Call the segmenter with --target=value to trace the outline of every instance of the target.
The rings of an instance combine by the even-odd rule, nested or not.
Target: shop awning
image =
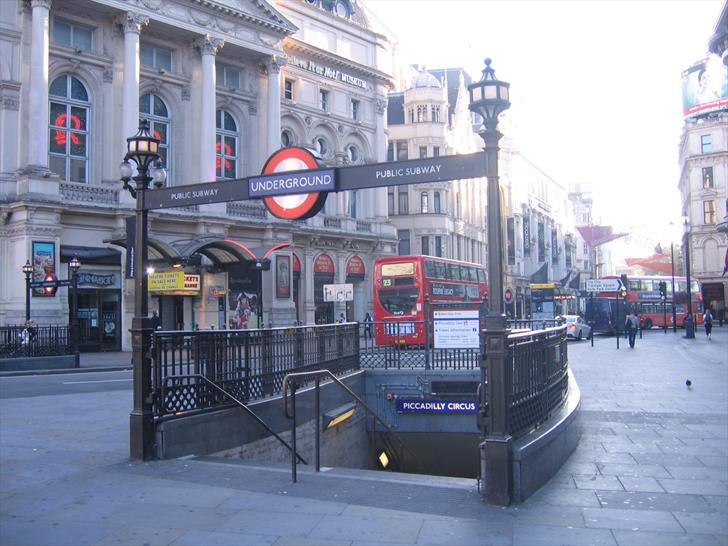
[[[148,255],[150,261],[165,261],[171,264],[175,262],[180,261],[182,257],[175,247],[169,244],[156,239],[150,238],[148,241]],[[105,240],[102,242],[125,248],[127,243],[126,238],[118,238],[120,239]]]
[[[75,257],[80,261],[82,265],[92,264],[103,265],[121,265],[121,254],[118,250],[106,247],[92,247],[68,245],[60,245],[60,262],[69,262]]]

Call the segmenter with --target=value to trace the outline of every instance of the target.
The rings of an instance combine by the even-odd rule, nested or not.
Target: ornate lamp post
[[[684,321],[685,331],[685,338],[690,339],[694,339],[695,337],[694,327],[695,323],[695,318],[693,315],[692,303],[691,284],[690,248],[690,225],[687,217],[685,217],[683,223],[683,231],[684,233],[683,244],[685,255],[686,278],[687,284],[687,311],[686,320]],[[687,321],[687,317],[691,317],[691,320]]]
[[[26,286],[25,291],[25,320],[26,324],[30,317],[30,287],[31,277],[33,272],[33,268],[28,259],[25,265],[22,266],[22,272],[24,273]]]
[[[512,439],[508,432],[509,428],[507,386],[509,382],[509,370],[506,364],[508,330],[504,313],[503,288],[502,223],[498,171],[498,143],[502,135],[497,129],[499,115],[510,107],[509,96],[509,83],[497,80],[490,59],[486,58],[481,80],[468,86],[470,97],[469,109],[482,118],[483,128],[479,134],[484,139],[487,185],[487,214],[489,309],[486,319],[485,346],[487,357],[481,370],[481,392],[485,394],[485,400],[481,400],[481,410],[484,442],[480,445],[481,463],[481,475],[485,481],[483,497],[489,504],[510,505],[512,489]],[[486,406],[490,412],[486,416]]]
[[[159,140],[151,135],[147,120],[141,120],[138,133],[127,139],[127,153],[120,167],[121,176],[124,186],[136,200],[136,231],[133,252],[135,307],[135,315],[132,321],[133,409],[130,415],[130,457],[136,460],[147,460],[153,458],[154,442],[154,432],[151,393],[151,357],[150,352],[152,327],[148,315],[148,301],[146,267],[148,256],[148,210],[145,203],[145,194],[149,189],[149,183],[153,181],[156,187],[161,187],[166,179],[166,172],[159,163]],[[136,164],[137,175],[133,176],[133,168],[129,160]],[[130,183],[132,179],[136,183],[133,188]]]
[[[71,310],[71,322],[72,346],[74,353],[78,356],[79,336],[77,316],[77,289],[78,279],[77,274],[81,264],[77,257],[74,257],[69,263],[69,268],[71,275],[71,287],[72,291]]]

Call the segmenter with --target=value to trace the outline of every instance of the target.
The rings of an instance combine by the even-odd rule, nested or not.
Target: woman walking
[[[713,318],[711,313],[710,308],[706,308],[703,316],[704,326],[707,338],[711,340]]]

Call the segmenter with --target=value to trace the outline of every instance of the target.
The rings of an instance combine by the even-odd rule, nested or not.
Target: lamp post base
[[[508,506],[511,502],[513,488],[512,437],[508,435],[499,435],[495,434],[486,436],[485,441],[480,444],[481,468],[481,474],[484,485],[481,493],[483,501],[489,504],[499,506]]]
[[[155,430],[151,394],[151,359],[150,355],[152,330],[150,320],[146,317],[134,317],[132,321],[132,358],[134,381],[134,406],[130,416],[130,456],[132,460],[146,461],[155,458]]]

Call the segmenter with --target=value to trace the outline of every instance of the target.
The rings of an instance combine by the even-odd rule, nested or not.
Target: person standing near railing
[[[31,352],[31,345],[35,338],[37,333],[37,325],[35,319],[29,319],[26,323],[24,328],[20,335],[20,342],[22,354],[26,356],[30,356]]]

